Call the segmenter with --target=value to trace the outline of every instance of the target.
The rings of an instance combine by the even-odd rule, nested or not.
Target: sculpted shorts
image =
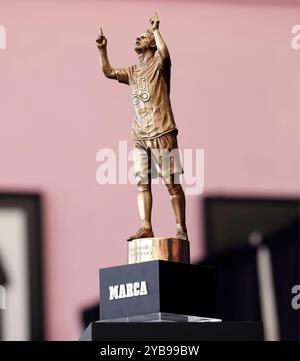
[[[177,141],[177,136],[175,131],[171,131],[153,139],[145,140],[138,140],[134,141],[134,168],[136,176],[147,173],[151,173],[151,178],[156,178],[160,176],[164,178],[172,174],[183,174],[183,169],[180,160]]]

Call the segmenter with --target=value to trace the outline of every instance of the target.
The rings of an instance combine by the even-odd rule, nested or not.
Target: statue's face
[[[135,51],[138,53],[141,53],[151,48],[151,47],[155,47],[155,42],[152,37],[148,32],[143,32],[145,33],[141,33],[136,39],[135,47]]]

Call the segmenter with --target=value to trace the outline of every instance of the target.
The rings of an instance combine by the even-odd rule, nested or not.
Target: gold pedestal
[[[143,262],[155,260],[161,260],[177,262],[185,263],[189,264],[190,262],[189,241],[179,239],[175,238],[156,238],[146,238],[136,239],[128,242],[128,264],[138,263]]]

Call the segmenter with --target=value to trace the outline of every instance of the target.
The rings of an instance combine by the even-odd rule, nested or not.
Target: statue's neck
[[[144,63],[146,62],[154,56],[154,54],[151,50],[147,50],[147,51],[138,54],[140,64]]]

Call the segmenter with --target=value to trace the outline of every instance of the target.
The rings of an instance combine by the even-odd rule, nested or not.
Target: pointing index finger
[[[157,12],[155,10],[155,15],[157,19],[158,21],[159,19]]]
[[[100,29],[100,36],[103,36],[103,31],[101,26]]]

